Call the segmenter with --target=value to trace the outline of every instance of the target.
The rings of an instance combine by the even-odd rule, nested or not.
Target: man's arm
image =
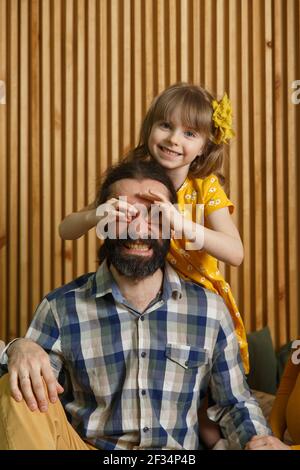
[[[24,399],[32,412],[38,408],[42,411],[47,411],[48,406],[47,393],[51,402],[54,403],[57,399],[57,394],[63,392],[63,387],[58,383],[57,378],[62,367],[62,357],[60,345],[59,329],[56,316],[52,311],[48,302],[45,298],[37,309],[36,313],[25,339],[19,339],[11,344],[6,352],[7,358],[2,357],[1,362],[2,369],[7,366],[9,374],[11,391],[13,397],[18,401]]]
[[[208,414],[211,419],[219,424],[225,436],[228,440],[230,448],[244,448],[254,435],[271,435],[270,429],[269,429],[257,402],[251,395],[246,379],[242,365],[238,342],[235,334],[232,320],[222,300],[220,298],[220,307],[223,311],[221,314],[220,326],[213,356],[211,383],[211,390],[213,399],[216,403],[216,405],[208,409]]]

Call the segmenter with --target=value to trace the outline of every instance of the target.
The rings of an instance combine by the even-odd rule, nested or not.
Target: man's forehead
[[[114,197],[125,196],[129,199],[140,199],[138,195],[139,193],[150,192],[148,190],[157,191],[168,197],[170,200],[169,190],[164,184],[159,181],[150,179],[146,179],[140,180],[127,178],[129,179],[122,179],[114,183],[111,188],[111,196]]]

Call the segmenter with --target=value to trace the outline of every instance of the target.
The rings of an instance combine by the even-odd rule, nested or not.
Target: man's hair
[[[111,186],[118,181],[125,179],[131,179],[140,180],[149,179],[158,181],[164,185],[168,189],[171,203],[174,204],[177,202],[177,194],[173,184],[163,168],[159,164],[152,160],[146,161],[133,159],[128,161],[126,160],[114,166],[109,168],[105,174],[105,178],[100,187],[96,200],[96,206],[106,202],[110,198],[111,192]]]

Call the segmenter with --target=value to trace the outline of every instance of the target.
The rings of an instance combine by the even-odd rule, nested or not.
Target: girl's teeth
[[[176,155],[176,156],[180,155],[180,154],[169,149],[168,148],[162,147],[163,150],[167,153],[171,155]]]

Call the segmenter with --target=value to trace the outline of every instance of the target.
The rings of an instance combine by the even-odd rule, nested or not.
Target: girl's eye
[[[165,129],[170,129],[171,126],[170,125],[168,122],[162,121],[164,122],[161,122],[160,126]]]
[[[185,131],[186,136],[189,137],[196,137],[197,135],[198,134],[194,131],[188,130],[189,131]]]

